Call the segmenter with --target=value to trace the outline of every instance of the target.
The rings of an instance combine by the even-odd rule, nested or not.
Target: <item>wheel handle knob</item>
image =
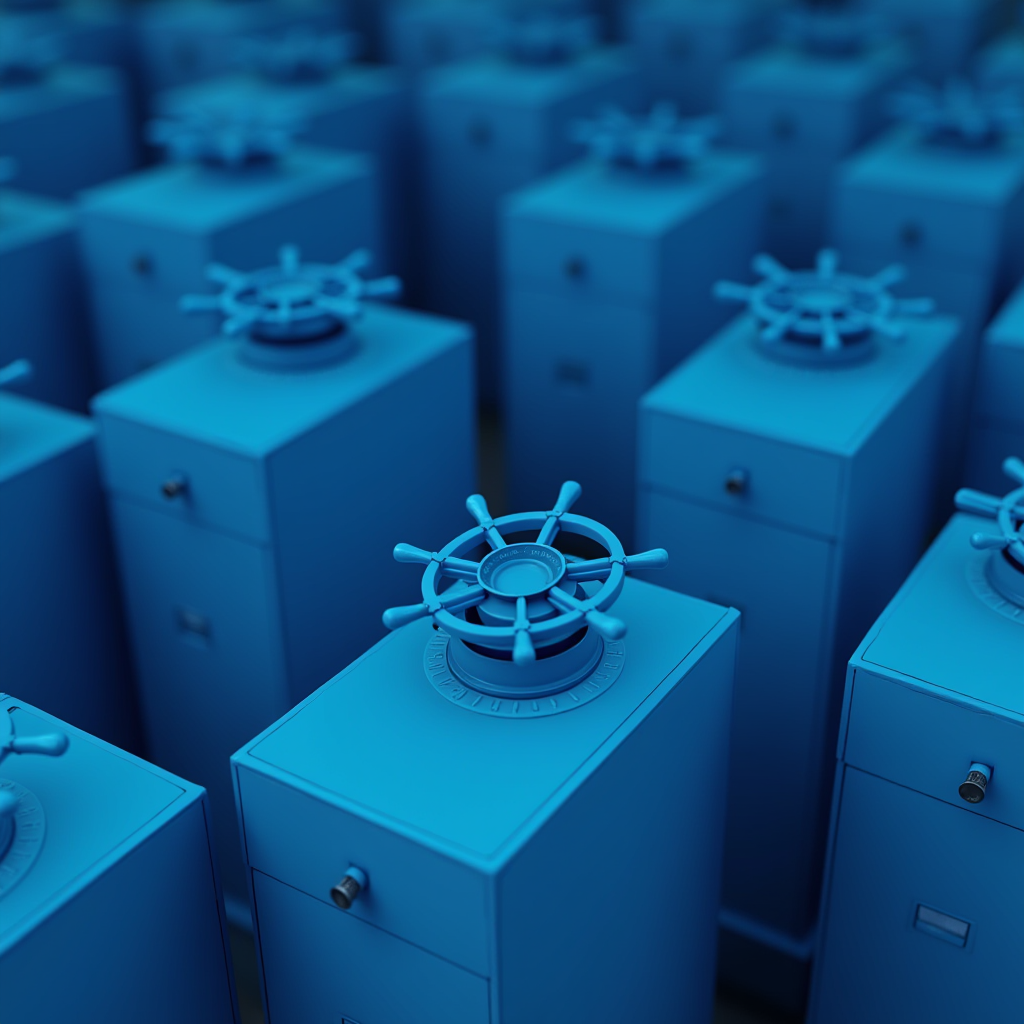
[[[355,901],[368,884],[368,878],[362,870],[354,866],[350,866],[343,877],[331,890],[331,898],[338,907],[343,910],[349,910]]]
[[[990,780],[992,771],[991,767],[978,763],[972,763],[965,781],[959,787],[959,794],[966,802],[974,804],[980,803],[984,799],[987,787]]]

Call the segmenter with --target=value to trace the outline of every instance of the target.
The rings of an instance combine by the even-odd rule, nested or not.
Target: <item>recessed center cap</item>
[[[267,303],[280,304],[290,303],[292,304],[309,303],[315,298],[319,291],[318,283],[295,278],[278,281],[264,287],[262,291],[262,297]]]
[[[537,543],[519,543],[492,550],[481,562],[478,571],[478,579],[481,586],[490,593],[498,597],[513,600],[519,597],[534,597],[547,591],[561,580],[566,570],[565,557],[555,548]]]

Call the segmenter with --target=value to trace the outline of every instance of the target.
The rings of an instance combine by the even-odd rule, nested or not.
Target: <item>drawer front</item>
[[[847,767],[843,779],[830,883],[826,892],[822,944],[818,954],[810,1020],[818,1024],[905,1024],[909,1022],[982,1021],[1003,1024],[1019,1019],[1020,967],[1024,960],[1024,832],[968,813],[887,781]]]
[[[490,1021],[488,981],[254,870],[253,888],[268,1024],[480,1024]]]
[[[887,188],[882,184],[857,183],[854,170],[840,176],[834,195],[832,239],[842,252],[848,247],[870,247],[881,259],[950,261],[959,268],[973,267],[980,273],[990,273],[1000,258],[1006,211],[995,206],[979,207],[897,187]],[[928,172],[922,166],[922,176]]]
[[[720,509],[827,537],[837,536],[842,519],[843,467],[841,460],[821,453],[764,438],[643,408],[640,404],[640,483],[708,503]]]
[[[99,427],[99,447],[105,486],[110,493],[135,499],[177,518],[213,527],[253,541],[268,543],[271,538],[271,525],[262,464],[256,459],[218,449],[191,439],[177,436],[104,413],[102,398],[93,406]]]
[[[506,282],[526,282],[547,287],[566,296],[578,297],[583,301],[593,296],[652,302],[657,299],[659,267],[659,240],[653,235],[632,235],[546,219],[519,212],[514,201],[504,211],[502,245],[503,271]]]
[[[236,788],[244,831],[244,845],[249,866],[307,894],[321,904],[326,915],[342,918],[356,918],[484,976],[489,974],[489,914],[485,881],[481,875],[391,830],[318,799],[296,787],[304,784],[296,778],[293,785],[267,777],[244,766],[235,766]],[[334,905],[330,893],[351,864],[361,868],[370,880],[367,887],[347,912]],[[357,1016],[358,1024],[369,1024]]]
[[[843,757],[847,763],[962,808],[966,812],[993,818],[1018,828],[1024,828],[1024,725],[927,694],[885,679],[859,667],[855,669],[850,716]],[[961,798],[958,791],[974,761],[990,766],[992,777],[981,803],[969,804]]]
[[[283,715],[291,705],[284,663],[273,557],[267,548],[162,514],[132,501],[112,500],[111,510],[149,755],[162,767],[207,788],[210,795],[215,836],[224,886],[237,896],[245,891],[229,760],[232,752]]]
[[[92,207],[88,195],[81,203],[79,211],[79,242],[86,271],[90,279],[108,280],[116,287],[134,287],[179,296],[183,293],[208,289],[203,272],[211,257],[209,239],[200,235],[175,232],[161,226],[130,220],[123,216]],[[102,192],[95,202],[101,203]]]

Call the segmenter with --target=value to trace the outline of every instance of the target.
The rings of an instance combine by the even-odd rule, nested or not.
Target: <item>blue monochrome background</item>
[[[16,1024],[1020,1024],[1024,1006],[1024,4],[990,0],[1,0],[0,38],[0,1021]]]

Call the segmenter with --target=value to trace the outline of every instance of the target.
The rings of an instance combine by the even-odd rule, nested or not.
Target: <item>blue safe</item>
[[[221,297],[199,296],[191,305],[206,309],[220,300],[226,330],[242,338],[212,341],[98,396],[92,405],[99,425],[102,466],[119,555],[149,753],[158,764],[201,783],[209,790],[229,909],[247,915],[229,768],[229,756],[380,635],[379,609],[401,580],[401,571],[383,564],[394,534],[422,521],[436,544],[476,473],[472,333],[463,324],[373,305],[355,325],[363,297],[392,291],[394,281],[363,282],[356,257],[335,265],[300,263],[296,251],[285,249],[280,266],[226,280]]]
[[[764,153],[769,176],[765,246],[780,259],[795,264],[808,263],[824,240],[828,202],[833,175],[838,162],[885,126],[885,97],[912,67],[908,50],[895,40],[876,39],[869,24],[823,9],[817,15],[807,12],[807,22],[794,22],[791,42],[736,60],[727,72],[722,92],[722,112],[727,139],[733,144]]]
[[[0,693],[0,980],[5,1024],[79,1020],[127,1024],[139,1022],[218,1024],[238,1020],[226,924],[210,843],[208,802],[203,790],[8,695]]]
[[[367,1024],[500,1024],[507,1021],[710,1021],[712,1011],[723,806],[718,785],[726,770],[731,695],[738,613],[625,577],[628,570],[664,564],[664,550],[627,557],[619,540],[597,521],[568,511],[581,489],[568,482],[552,510],[492,518],[480,494],[466,501],[477,524],[436,552],[399,543],[395,559],[424,564],[423,603],[389,610],[384,621],[395,630],[232,757],[268,1024],[339,1019]],[[565,554],[581,541],[595,557],[583,561]]]
[[[425,293],[429,308],[473,322],[478,332],[482,400],[492,405],[499,400],[500,355],[498,238],[499,204],[502,197],[570,161],[578,151],[567,130],[573,121],[606,105],[629,105],[638,95],[638,75],[623,53],[610,49],[589,50],[575,55],[571,48],[535,62],[515,53],[439,67],[423,81],[418,99],[422,153],[422,205]]]
[[[1024,959],[1024,552],[1024,462],[1009,457],[1004,464],[1015,489],[1002,500],[969,490],[957,493],[957,505],[965,514],[954,516],[856,650],[848,670],[810,1020],[818,1024],[901,1024],[907,1020],[1012,1022],[1020,1013],[1020,966]]]
[[[366,246],[374,250],[380,239],[378,183],[372,159],[365,155],[286,145],[281,153],[268,149],[278,129],[261,121],[226,115],[223,123],[216,117],[195,121],[195,134],[184,137],[195,144],[193,159],[146,170],[81,196],[78,209],[81,247],[91,297],[98,378],[104,387],[117,383],[208,338],[217,329],[214,317],[186,321],[176,313],[180,294],[204,288],[204,271],[211,261],[252,271],[271,261],[283,242],[294,241],[313,259],[330,259],[338,252]],[[236,160],[236,149],[221,150],[234,142],[236,127],[242,134],[241,144],[250,156]]]
[[[742,274],[760,245],[766,180],[759,156],[706,148],[705,124],[678,120],[670,107],[658,104],[648,116],[634,118],[616,111],[578,126],[578,137],[587,144],[592,157],[509,197],[502,211],[504,390],[506,465],[510,501],[517,507],[534,507],[571,471],[585,487],[594,513],[628,543],[633,535],[637,403],[645,391],[732,315],[711,294],[715,279]]]
[[[237,44],[251,37],[272,37],[297,26],[308,26],[318,31],[336,31],[345,20],[345,0],[249,0],[242,2],[227,0],[154,0],[139,6],[135,13],[138,58],[147,95],[230,71],[237,56]]]
[[[198,108],[242,112],[253,109],[302,124],[302,142],[314,146],[372,154],[380,182],[382,234],[379,255],[380,269],[407,274],[412,185],[411,106],[405,85],[395,69],[351,64],[357,41],[351,34],[319,32],[300,26],[275,39],[251,39],[239,52],[241,71],[170,90],[153,98],[158,113],[176,115]]]
[[[14,189],[0,188],[0,321],[4,325],[0,335],[0,366],[19,358],[29,358],[33,367],[33,376],[22,388],[23,394],[70,409],[84,411],[94,390],[91,343],[87,327],[88,317],[78,255],[74,209],[66,203]]]
[[[868,8],[883,17],[893,29],[903,34],[915,52],[917,71],[931,80],[940,81],[951,75],[960,74],[967,70],[976,49],[996,32],[1000,26],[1006,5],[999,0],[867,0]]]
[[[97,464],[94,425],[87,418],[6,392],[0,392],[0,677],[38,706],[117,745],[140,751],[140,734],[112,548]]]
[[[1003,482],[1001,466],[1007,452],[1024,452],[1024,280],[1020,285],[985,332],[980,351],[966,478],[968,485],[995,492]]]
[[[945,442],[948,450],[942,494],[944,508],[963,472],[969,418],[982,331],[994,306],[1024,274],[1024,131],[1007,128],[1013,114],[1003,96],[954,82],[940,90],[921,87],[898,96],[901,113],[910,120],[845,162],[837,172],[832,201],[830,237],[856,270],[896,259],[908,270],[903,286],[910,293],[933,295],[942,310],[960,317],[962,330],[953,360]]]
[[[715,0],[714,4],[702,0],[644,0],[631,5],[627,12],[626,32],[640,70],[647,99],[651,101],[672,100],[684,114],[702,114],[718,109],[723,73],[730,62],[765,42],[769,37],[771,20],[782,6],[775,0]]]
[[[415,79],[436,66],[482,55],[491,46],[498,23],[499,6],[490,0],[391,0],[384,11],[384,47],[388,63],[397,66],[404,75]]]
[[[956,322],[944,316],[910,318],[928,308],[924,303],[895,303],[886,287],[894,271],[863,279],[837,269],[835,253],[824,251],[813,271],[788,272],[765,256],[754,263],[765,280],[752,287],[722,283],[718,294],[749,303],[750,313],[738,317],[642,398],[639,409],[638,543],[680,548],[696,538],[662,575],[666,586],[738,608],[743,613],[743,636],[737,673],[723,876],[721,974],[728,982],[796,1012],[805,996],[828,817],[829,785],[845,664],[869,624],[897,589],[925,545],[941,449],[937,441]]]
[[[19,188],[64,200],[73,197],[78,191],[130,172],[136,161],[127,88],[121,73],[115,68],[58,62],[52,40],[47,36],[28,32],[19,35],[18,43],[0,49],[0,148],[2,155],[17,160]]]

